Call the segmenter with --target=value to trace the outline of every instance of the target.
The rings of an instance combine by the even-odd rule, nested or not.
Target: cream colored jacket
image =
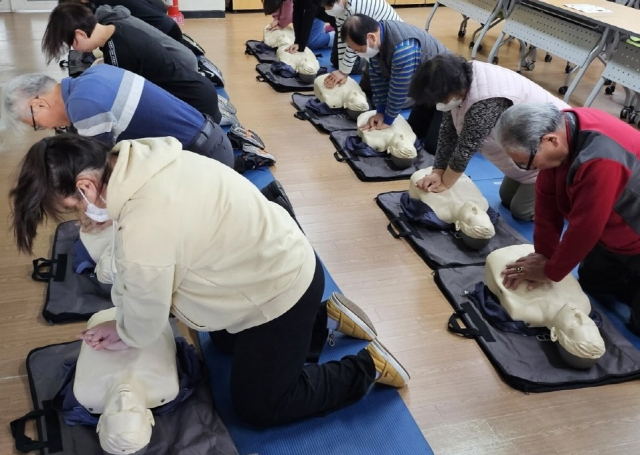
[[[119,337],[130,347],[143,347],[155,341],[164,327],[170,312],[191,328],[201,331],[227,330],[233,333],[266,323],[282,315],[298,301],[311,283],[315,269],[315,254],[307,239],[287,212],[276,204],[268,201],[252,183],[228,167],[214,160],[183,151],[180,143],[172,137],[119,142],[114,149],[118,158],[107,187],[107,207],[111,218],[116,222],[115,249],[116,276],[112,291]]]

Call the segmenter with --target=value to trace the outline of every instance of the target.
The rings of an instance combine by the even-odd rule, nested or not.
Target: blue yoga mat
[[[410,454],[415,455],[434,454],[396,389],[383,386],[374,386],[368,394],[356,404],[323,417],[310,418],[296,423],[267,429],[255,429],[240,420],[233,409],[229,393],[231,357],[218,352],[211,342],[207,333],[198,333],[202,353],[210,373],[211,386],[217,409],[241,455],[257,454],[262,455],[334,455],[338,454],[367,455]],[[332,347],[327,345],[320,359],[320,363],[342,358],[346,355],[355,354],[368,343],[339,335],[335,337],[336,344]],[[268,168],[255,169],[242,174],[260,189],[275,179]],[[324,266],[325,286],[323,299],[327,299],[338,287]],[[222,88],[218,88],[219,95],[229,97]]]
[[[395,388],[376,386],[358,403],[325,416],[306,419],[299,422],[266,429],[256,429],[242,422],[234,411],[229,393],[231,357],[218,352],[211,342],[207,333],[198,333],[203,356],[210,372],[210,381],[216,407],[241,455],[257,454],[264,455],[324,455],[347,454],[351,455],[434,454]],[[354,354],[366,346],[366,342],[337,335],[335,347],[326,346],[320,359],[321,363],[342,358],[346,355]],[[325,299],[338,288],[325,268]]]

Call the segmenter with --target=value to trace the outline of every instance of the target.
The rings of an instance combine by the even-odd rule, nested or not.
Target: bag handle
[[[38,450],[47,449],[50,454],[61,452],[63,449],[60,426],[60,422],[56,411],[53,407],[51,399],[42,403],[43,409],[31,411],[22,417],[10,422],[10,430],[15,442],[15,449],[23,453],[27,453]],[[45,421],[46,433],[48,437],[49,441],[41,441],[30,439],[25,433],[26,422],[33,420],[36,421],[44,416]]]
[[[391,220],[387,227],[387,229],[392,236],[397,239],[409,236],[414,234],[413,228],[408,224],[408,220],[402,215],[396,217]]]
[[[52,279],[57,282],[65,281],[68,257],[67,254],[59,254],[56,259],[37,258],[32,261],[33,267],[32,278],[34,281],[47,282]]]
[[[476,329],[467,326],[463,328],[460,324],[460,322],[464,322],[461,317],[467,313],[463,310],[458,310],[450,316],[447,327],[448,331],[449,331],[463,337],[468,338],[476,338],[480,336],[480,331]]]
[[[295,118],[301,120],[310,120],[311,118],[307,112],[303,110],[298,110],[294,115]]]
[[[352,158],[346,150],[342,150],[338,151],[335,151],[333,155],[337,162],[345,162],[352,161]]]

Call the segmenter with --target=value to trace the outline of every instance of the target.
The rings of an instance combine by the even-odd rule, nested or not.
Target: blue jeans
[[[325,23],[318,19],[314,19],[311,30],[307,45],[311,50],[321,49],[330,47],[330,34],[325,31]]]

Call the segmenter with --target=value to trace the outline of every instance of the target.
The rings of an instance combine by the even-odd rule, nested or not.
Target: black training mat
[[[33,260],[34,268],[32,278],[37,281],[46,282],[47,286],[45,301],[42,313],[44,319],[50,323],[61,323],[81,321],[86,321],[96,312],[113,306],[110,297],[111,285],[101,284],[93,273],[76,274],[73,269],[73,246],[79,238],[79,228],[74,220],[62,223],[57,227],[52,248],[51,259],[40,258]]]
[[[314,87],[314,83],[304,83],[300,81],[298,77],[290,78],[283,77],[275,74],[271,71],[271,63],[261,63],[256,66],[256,69],[259,74],[256,78],[259,82],[266,82],[278,92],[288,92],[313,91]],[[322,74],[323,67],[321,67],[319,74]]]
[[[255,56],[260,63],[272,63],[277,61],[276,52],[274,48],[268,48],[272,51],[261,51],[260,49],[266,48],[264,42],[256,40],[246,40],[245,54]]]
[[[56,454],[61,455],[104,455],[99,443],[96,426],[67,425],[60,415],[52,406],[52,401],[62,386],[65,369],[64,363],[76,361],[80,350],[81,341],[57,344],[35,349],[29,353],[26,364],[34,410],[23,417],[11,422],[11,430],[18,449],[23,452],[39,451],[40,455]],[[214,409],[208,379],[204,379],[197,387],[193,395],[168,414],[154,416],[155,424],[146,455],[238,455],[237,451],[226,428]],[[25,436],[25,423],[30,420],[35,420],[38,440],[34,441]],[[206,369],[203,365],[202,370],[206,376]]]
[[[408,168],[400,169],[394,165],[389,156],[375,157],[363,157],[352,154],[345,147],[345,143],[348,137],[357,135],[354,129],[345,131],[335,131],[330,134],[330,138],[337,151],[334,154],[335,159],[340,162],[346,162],[352,169],[360,180],[365,181],[383,181],[402,180],[409,179],[413,173],[419,170],[433,165],[434,161],[434,157],[423,148],[418,151],[418,155],[413,165]]]
[[[488,254],[497,249],[517,244],[530,243],[503,220],[499,219],[495,226],[496,234],[488,245],[480,251],[469,249],[455,231],[442,231],[428,229],[410,222],[405,216],[401,207],[400,200],[404,191],[394,191],[379,194],[376,198],[376,202],[391,221],[387,227],[390,234],[396,238],[405,238],[414,249],[426,263],[430,267],[434,269],[445,266],[458,265],[473,265],[484,264]]]
[[[617,330],[603,313],[598,312],[602,321],[600,332],[605,342],[606,351],[597,364],[586,370],[573,369],[563,361],[554,342],[543,336],[526,336],[499,330],[486,320],[474,301],[467,297],[467,293],[473,291],[477,283],[485,281],[484,266],[442,267],[435,272],[435,280],[440,289],[456,311],[449,320],[449,330],[459,335],[475,339],[506,383],[515,388],[527,392],[542,392],[589,387],[622,382],[640,378],[640,352],[623,336]],[[466,328],[462,328],[458,323],[461,319]]]
[[[315,95],[306,95],[299,93],[292,93],[292,103],[297,110],[294,116],[301,120],[308,120],[322,132],[329,133],[336,131],[342,131],[346,130],[353,131],[357,130],[357,123],[348,116],[345,109],[334,109],[336,114],[321,116],[306,108],[307,103],[311,100],[315,99]]]

